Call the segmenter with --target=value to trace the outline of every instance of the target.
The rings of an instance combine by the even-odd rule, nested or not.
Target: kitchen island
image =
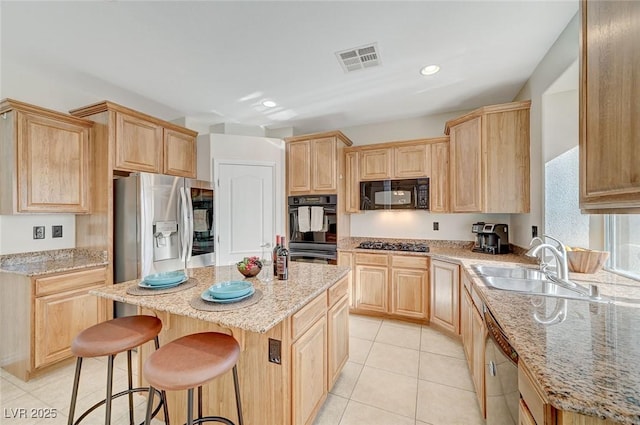
[[[229,311],[217,312],[197,310],[190,303],[215,282],[243,278],[232,266],[189,269],[189,277],[198,281],[196,286],[182,291],[161,295],[129,295],[126,290],[139,281],[131,281],[92,291],[94,295],[138,306],[142,314],[156,315],[164,322],[160,340],[161,346],[183,335],[206,331],[217,331],[232,335],[240,344],[241,354],[238,364],[244,420],[247,425],[281,424],[294,425],[311,423],[322,405],[348,357],[348,267],[305,263],[291,263],[288,280],[263,283],[256,278],[249,279],[263,297],[255,304]],[[232,375],[228,373],[203,387],[205,413],[225,416],[236,422]],[[184,423],[186,411],[186,392],[168,392],[171,423]],[[148,342],[140,351],[139,360],[141,365],[154,348]]]

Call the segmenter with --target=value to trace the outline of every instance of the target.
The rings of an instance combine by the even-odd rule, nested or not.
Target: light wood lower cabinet
[[[356,301],[353,311],[358,313],[369,314],[384,317],[392,317],[403,318],[424,323],[428,321],[429,261],[427,257],[423,257],[399,255],[356,253],[354,257],[355,281],[355,293]]]
[[[460,271],[458,265],[438,260],[432,260],[431,265],[431,291],[430,322],[439,326],[453,333],[459,333],[459,322],[460,318],[459,299],[459,291],[460,285],[459,281]]]
[[[293,391],[292,395],[293,411],[293,425],[306,425],[312,423],[315,416],[327,396],[327,358],[326,353],[327,321],[324,315],[292,345],[292,375]]]
[[[328,391],[332,388],[348,358],[349,354],[349,308],[348,297],[345,296],[332,307],[330,309],[327,314],[328,322],[328,339],[327,343],[328,363]]]
[[[338,252],[338,265],[343,266],[347,266],[351,268],[348,277],[348,288],[349,308],[355,308],[355,299],[356,301],[355,292],[355,279],[354,260],[352,252]]]
[[[529,411],[526,405],[522,399],[520,399],[519,404],[519,422],[518,420],[519,425],[537,425],[534,418],[533,417]]]
[[[70,349],[72,341],[80,331],[107,319],[107,300],[88,294],[92,290],[106,286],[106,268],[102,267],[74,272],[40,276],[31,278],[24,276],[5,273],[2,277],[3,286],[0,290],[1,329],[4,340],[1,352],[3,359],[9,359],[2,367],[21,379],[26,381],[47,367],[59,361],[72,357]]]

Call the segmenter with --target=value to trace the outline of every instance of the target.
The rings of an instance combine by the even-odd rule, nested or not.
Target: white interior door
[[[217,192],[215,196],[217,209],[216,220],[216,227],[218,234],[218,244],[216,264],[221,266],[236,262],[247,256],[260,256],[262,252],[261,245],[267,242],[271,243],[274,237],[275,215],[275,197],[274,186],[275,164],[226,162],[218,162],[217,167]]]

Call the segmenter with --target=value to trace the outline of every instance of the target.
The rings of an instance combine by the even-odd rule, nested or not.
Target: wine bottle
[[[281,236],[280,243],[280,247],[277,254],[277,276],[279,280],[287,280],[288,278],[289,251],[286,246],[286,241],[284,236]]]
[[[275,276],[277,276],[277,260],[278,250],[280,249],[281,243],[281,239],[280,235],[276,235],[276,242],[274,246],[272,254],[273,274]]]

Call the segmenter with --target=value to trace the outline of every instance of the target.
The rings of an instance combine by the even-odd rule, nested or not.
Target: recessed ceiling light
[[[424,67],[420,70],[420,74],[424,76],[432,75],[436,73],[441,69],[438,65],[429,65]]]
[[[277,105],[274,101],[268,100],[266,100],[262,102],[263,106],[271,108],[277,106]]]

